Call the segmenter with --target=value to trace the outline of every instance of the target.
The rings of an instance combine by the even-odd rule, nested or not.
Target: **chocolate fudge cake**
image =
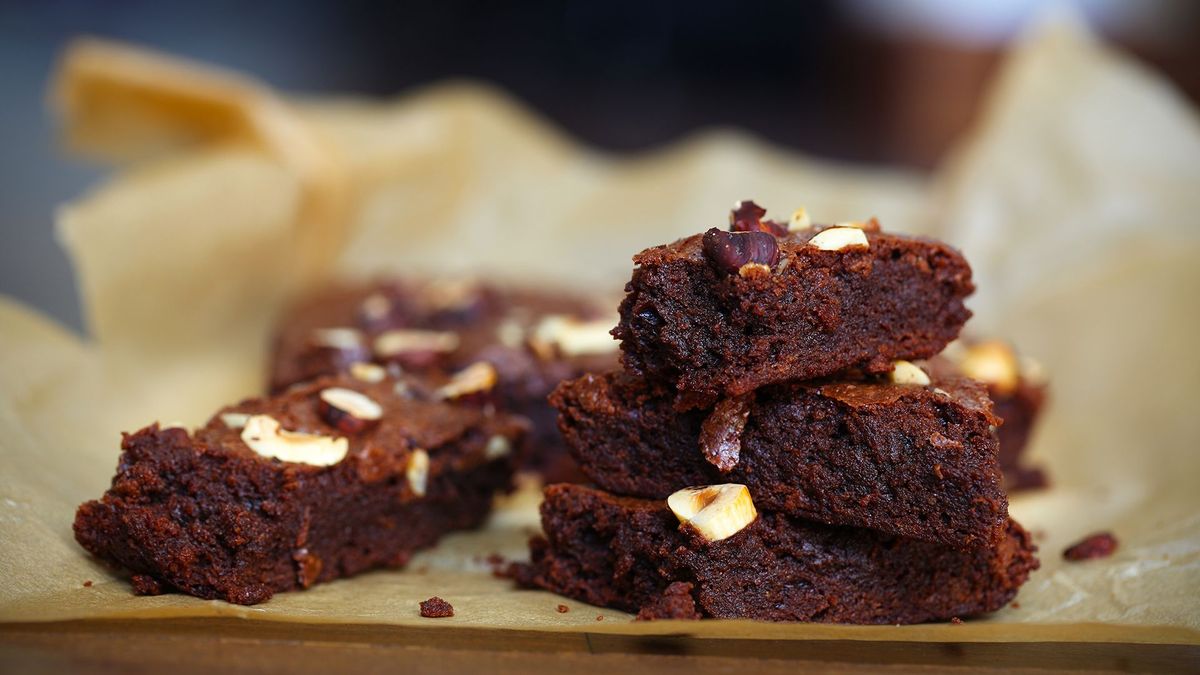
[[[929,367],[937,373],[960,373],[984,383],[992,400],[995,415],[1004,421],[998,430],[999,444],[999,463],[1004,474],[1006,490],[1013,491],[1045,487],[1049,481],[1042,468],[1028,465],[1023,455],[1047,396],[1047,382],[1042,366],[1032,359],[1019,357],[1008,342],[993,339],[980,341],[958,340],[952,343],[938,356],[930,360]]]
[[[864,527],[895,535],[956,546],[986,545],[1005,535],[1008,505],[1001,481],[991,404],[983,385],[954,374],[931,379],[917,365],[903,364],[897,377],[915,378],[900,383],[877,377],[771,385],[720,403],[713,409],[676,411],[672,392],[653,387],[645,379],[620,372],[586,376],[560,385],[550,400],[559,411],[562,434],[585,474],[599,487],[621,495],[661,499],[683,486],[730,482],[746,484],[759,507],[829,524]]]
[[[442,280],[418,281],[395,279],[368,284],[332,288],[304,299],[283,316],[276,339],[269,386],[276,393],[297,382],[344,371],[361,362],[399,366],[406,372],[435,378],[481,360],[493,365],[498,380],[490,401],[502,410],[524,416],[532,422],[525,468],[542,474],[549,480],[572,480],[579,476],[555,429],[555,413],[545,399],[558,383],[589,371],[612,368],[617,362],[617,344],[609,333],[615,321],[586,298],[574,295],[499,287],[470,280]]]
[[[512,570],[521,585],[545,589],[590,603],[638,613],[641,619],[710,617],[873,624],[917,623],[978,615],[1004,607],[1038,564],[1029,534],[1013,521],[1006,519],[1003,538],[994,546],[965,549],[902,538],[863,529],[830,526],[772,512],[756,513],[743,486],[725,485],[680,491],[667,502],[618,497],[580,485],[555,485],[547,488],[541,509],[544,537],[532,541],[532,561]]]
[[[196,432],[154,425],[124,436],[117,473],[105,495],[78,508],[73,529],[78,542],[97,557],[131,571],[136,592],[155,593],[170,590],[242,604],[260,603],[279,593],[377,568],[403,566],[415,550],[432,545],[444,533],[478,526],[489,513],[494,493],[509,489],[527,423],[521,418],[440,400],[470,388],[470,383],[452,379],[437,389],[425,391],[423,382],[395,378],[377,366],[351,374],[321,377],[270,398],[249,400],[222,410]]]
[[[974,289],[969,266],[957,250],[934,240],[880,232],[876,221],[812,227],[803,217],[788,225],[762,219],[763,209],[743,201],[731,216],[732,232],[716,229],[642,251],[633,258],[636,266],[620,309],[620,321],[613,333],[621,341],[622,363],[629,372],[676,385],[679,408],[712,406],[719,399],[742,395],[766,384],[833,376],[855,368],[874,374],[889,371],[893,361],[930,358],[956,337],[970,314],[963,301]]]

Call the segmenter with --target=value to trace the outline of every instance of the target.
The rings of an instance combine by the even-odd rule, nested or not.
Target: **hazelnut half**
[[[417,447],[411,454],[405,471],[406,479],[414,493],[419,497],[426,496],[430,463],[430,458],[426,450]]]
[[[322,328],[314,330],[310,337],[310,342],[317,346],[343,351],[350,351],[359,349],[363,343],[363,334],[355,328],[335,327],[333,328]]]
[[[890,373],[889,378],[892,383],[900,385],[904,385],[925,386],[930,384],[930,379],[927,373],[917,365],[905,360],[896,360],[893,365],[893,369]]]
[[[712,228],[703,235],[702,245],[705,256],[719,270],[729,273],[735,273],[748,263],[759,263],[772,268],[779,259],[779,251],[777,241],[774,235],[760,231],[734,232],[725,232],[716,228]]]
[[[740,484],[720,484],[685,488],[670,495],[667,500],[668,506],[681,523],[691,526],[709,542],[721,541],[734,535],[756,520],[757,513],[747,486]]]
[[[567,315],[548,315],[537,324],[529,338],[529,346],[542,360],[549,360],[560,354],[568,357],[592,354],[602,354],[616,351],[619,345],[610,332],[616,320],[606,319],[584,321]]]
[[[869,247],[869,242],[862,229],[855,227],[839,226],[823,230],[811,238],[808,243],[822,250],[837,251],[853,248],[860,248]]]
[[[262,456],[288,462],[308,464],[318,466],[329,466],[340,462],[348,452],[349,444],[346,438],[337,438],[284,430],[278,421],[267,415],[252,415],[246,422],[241,434],[241,440],[253,451]]]
[[[349,370],[351,376],[358,380],[369,383],[377,383],[383,381],[387,376],[386,368],[374,363],[358,361],[351,364]]]
[[[998,393],[1007,394],[1015,390],[1020,378],[1020,368],[1018,359],[1009,345],[1001,341],[991,340],[967,346],[959,362],[960,369],[966,376],[992,386]]]
[[[447,383],[438,388],[436,393],[438,398],[449,400],[457,399],[472,394],[490,391],[496,385],[498,377],[496,369],[490,362],[481,361],[473,364],[455,374]]]
[[[373,346],[376,354],[382,357],[393,357],[416,352],[449,353],[453,352],[458,348],[460,341],[459,335],[453,332],[403,329],[396,329],[382,332],[375,338]]]
[[[358,434],[378,422],[382,417],[383,409],[376,401],[357,391],[339,387],[332,387],[321,390],[319,394],[319,412],[324,420],[339,431],[346,434]]]

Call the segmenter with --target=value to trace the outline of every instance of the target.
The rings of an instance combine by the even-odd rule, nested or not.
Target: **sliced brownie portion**
[[[272,398],[249,400],[222,411],[196,432],[153,425],[124,437],[117,474],[103,498],[83,504],[77,511],[74,528],[77,541],[92,554],[132,572],[139,593],[174,589],[194,596],[252,605],[275,594],[381,567],[403,566],[415,550],[431,545],[445,532],[478,526],[488,514],[496,491],[509,489],[526,423],[522,419],[419,397],[414,386],[389,378],[370,383],[343,376],[319,379]]]
[[[270,390],[277,391],[312,378],[346,371],[357,363],[395,364],[409,373],[437,376],[484,360],[496,369],[495,393],[489,399],[501,409],[527,417],[533,422],[525,467],[552,480],[567,480],[579,475],[556,432],[553,413],[544,399],[558,383],[589,371],[609,369],[617,364],[618,345],[609,333],[615,320],[588,298],[564,292],[545,292],[498,286],[470,280],[416,280],[395,278],[369,283],[331,287],[301,300],[279,322],[270,374]]]
[[[741,395],[766,384],[827,377],[855,368],[875,373],[889,371],[893,360],[930,358],[956,337],[970,314],[963,301],[974,289],[968,264],[958,251],[938,241],[879,232],[872,222],[858,227],[804,228],[780,233],[711,231],[643,251],[634,257],[636,266],[620,309],[620,322],[613,334],[621,340],[622,362],[632,373],[675,383],[681,408],[710,406],[720,398]]]
[[[578,485],[555,485],[547,488],[541,511],[545,537],[532,540],[532,562],[514,569],[518,581],[528,587],[542,588],[593,604],[639,613],[641,618],[707,617],[870,624],[915,623],[973,616],[997,610],[1007,604],[1037,565],[1030,536],[1014,521],[1006,520],[1004,535],[994,547],[963,549],[890,536],[868,530],[822,525],[776,513],[760,512],[758,518],[728,538],[711,542],[689,525],[682,525],[664,502],[619,497]]]
[[[929,365],[936,372],[947,374],[962,374],[984,383],[994,404],[994,414],[1004,421],[998,432],[999,444],[999,460],[1005,479],[1005,487],[1009,492],[1045,487],[1049,481],[1043,469],[1029,465],[1023,454],[1046,401],[1048,384],[1043,369],[1035,360],[1019,357],[1010,343],[995,339],[978,341],[960,340],[950,344],[946,350],[930,361]]]
[[[988,544],[1003,535],[1007,514],[990,403],[984,386],[961,376],[936,377],[927,384],[898,384],[876,377],[853,381],[792,383],[765,387],[737,399],[721,401],[714,410],[676,411],[672,392],[657,390],[644,379],[613,371],[602,375],[588,375],[560,386],[552,396],[565,440],[587,476],[597,485],[616,494],[660,499],[685,486],[732,482],[747,484],[758,506],[830,524],[866,527],[895,535],[959,546]]]

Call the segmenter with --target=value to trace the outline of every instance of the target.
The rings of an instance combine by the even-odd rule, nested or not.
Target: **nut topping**
[[[433,353],[442,354],[454,352],[459,347],[460,339],[456,333],[439,331],[397,329],[386,331],[377,336],[374,342],[374,352],[381,357],[391,357],[414,353]]]
[[[736,466],[740,458],[741,436],[749,417],[753,393],[721,400],[702,424],[700,436],[700,447],[706,459],[722,472],[728,472]]]
[[[381,293],[375,292],[366,297],[361,304],[360,309],[363,317],[369,322],[378,322],[382,321],[388,317],[392,310],[392,303],[386,296]]]
[[[782,236],[787,233],[787,227],[783,224],[770,220],[762,220],[767,211],[751,200],[743,200],[736,203],[730,214],[730,229],[734,232],[753,232],[757,231],[766,232],[778,236]]]
[[[756,520],[757,513],[747,486],[738,483],[685,488],[668,496],[667,503],[680,522],[691,526],[709,542],[721,541],[737,533]]]
[[[615,321],[611,319],[584,321],[565,315],[548,315],[537,324],[529,338],[529,345],[538,356],[544,360],[549,360],[560,354],[567,357],[591,354],[602,354],[616,351],[619,345],[610,332]]]
[[[775,236],[766,232],[757,231],[741,232],[725,232],[712,227],[703,237],[703,251],[711,263],[719,270],[729,273],[737,272],[748,263],[757,263],[773,267],[779,259],[779,250]]]
[[[496,434],[489,438],[484,450],[484,455],[487,460],[495,460],[510,455],[512,451],[512,445],[509,439],[504,436]]]
[[[339,387],[322,389],[319,395],[319,412],[326,422],[344,434],[357,434],[378,422],[382,416],[384,410],[377,402],[357,391]]]
[[[496,369],[491,363],[481,361],[473,364],[455,374],[448,382],[439,388],[436,393],[438,398],[453,400],[472,394],[490,391],[496,384],[498,377]]]
[[[377,364],[359,361],[351,364],[349,370],[351,376],[358,380],[369,383],[377,383],[383,381],[387,376],[387,372],[385,368]]]
[[[930,379],[927,373],[917,365],[905,360],[896,360],[892,371],[889,376],[891,382],[900,385],[904,385],[925,386],[930,384]]]
[[[868,240],[862,229],[855,227],[848,227],[839,225],[822,231],[811,238],[808,243],[822,250],[837,251],[852,248],[869,246]]]
[[[999,393],[1008,394],[1016,389],[1020,376],[1019,362],[1012,349],[1005,342],[993,340],[967,346],[959,364],[960,370],[967,376],[991,386]]]
[[[362,345],[363,341],[362,333],[356,329],[343,327],[323,328],[314,330],[310,339],[313,345],[344,351],[358,350]]]
[[[770,276],[772,270],[768,266],[758,263],[747,263],[738,269],[738,275],[743,278],[752,278]]]
[[[806,229],[812,226],[811,218],[805,208],[798,208],[791,216],[788,226],[788,231],[796,231]]]
[[[340,462],[347,454],[350,442],[345,438],[337,438],[284,430],[278,421],[267,415],[253,415],[246,422],[241,434],[241,440],[255,453],[268,458],[275,458],[285,462],[303,463],[318,466],[329,466]]]
[[[244,413],[237,413],[232,412],[228,413],[222,413],[219,417],[226,426],[231,429],[239,429],[244,428],[251,415]]]
[[[413,492],[419,497],[425,496],[427,489],[430,462],[430,458],[426,450],[418,448],[411,453],[406,469],[406,478]]]

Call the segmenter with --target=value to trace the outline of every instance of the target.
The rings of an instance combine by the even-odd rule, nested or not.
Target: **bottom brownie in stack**
[[[745,486],[723,485],[678,492],[665,502],[619,497],[585,486],[560,484],[547,488],[541,511],[545,537],[533,540],[531,564],[517,567],[517,580],[524,585],[543,588],[590,603],[635,612],[643,619],[708,617],[874,624],[914,623],[971,616],[999,609],[1013,598],[1031,570],[1037,567],[1029,534],[1010,519],[998,545],[965,549],[890,536],[866,529],[830,526],[770,512],[756,514]]]

